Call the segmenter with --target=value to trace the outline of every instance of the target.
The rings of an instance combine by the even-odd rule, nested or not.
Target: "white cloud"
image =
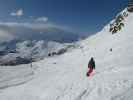
[[[19,16],[17,17],[25,15],[24,14],[23,9],[20,9],[15,12],[13,12],[9,15],[14,16]]]
[[[48,21],[48,17],[40,17],[35,20],[38,22],[47,22]]]
[[[42,34],[49,31],[53,31],[56,30],[54,31],[61,30],[65,30],[63,31],[67,30],[68,31],[65,27],[50,23],[39,23],[31,22],[33,23],[28,22],[30,23],[26,22],[22,23],[14,22],[0,22],[0,42],[6,40],[4,41],[9,41],[13,39],[17,39],[21,38],[22,39],[27,38],[33,36],[33,34],[37,34],[41,32]]]
[[[1,26],[4,26],[9,28],[13,28],[17,29],[18,27],[31,29],[36,30],[44,30],[49,28],[53,28],[64,29],[64,27],[57,25],[49,23],[30,23],[24,22],[26,23],[11,22],[0,22],[0,27],[1,29],[2,27]]]
[[[11,35],[8,31],[0,29],[0,42],[7,41],[9,41],[15,38],[12,33]]]

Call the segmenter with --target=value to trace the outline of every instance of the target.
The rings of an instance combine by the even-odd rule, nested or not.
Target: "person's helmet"
[[[92,60],[95,58],[91,57],[91,61]]]

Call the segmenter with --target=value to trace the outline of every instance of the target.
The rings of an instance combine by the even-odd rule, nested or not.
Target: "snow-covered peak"
[[[67,44],[63,43],[59,43],[54,41],[50,41],[38,40],[40,41],[35,40],[31,41],[32,40],[27,40],[25,41],[20,41],[11,43],[7,43],[3,45],[1,45],[2,49],[1,47],[0,56],[0,65],[13,65],[26,64],[31,62],[31,58],[33,62],[34,61],[37,61],[45,58],[49,56],[60,55],[66,52],[68,48],[69,45],[73,45],[70,43]]]
[[[101,43],[105,43],[103,41],[109,42],[108,37],[112,38],[115,37],[116,37],[121,34],[122,36],[123,33],[128,34],[132,32],[130,31],[132,26],[133,20],[133,13],[128,12],[126,7],[124,10],[122,10],[119,14],[118,13],[114,19],[111,20],[113,21],[111,21],[99,32],[94,35],[93,35],[89,37],[85,40],[82,41],[83,44],[87,42],[89,42],[91,46],[91,44],[92,43],[88,41],[95,41],[95,40],[99,41],[93,44],[92,45],[93,45],[97,43],[98,45],[101,41]],[[122,24],[123,22],[124,26],[122,26],[120,30],[115,33],[114,32],[114,36],[111,31],[110,33],[111,24],[114,24],[115,26],[116,22],[116,21],[119,16],[122,16],[123,17]],[[108,41],[105,40],[106,38],[107,40]]]

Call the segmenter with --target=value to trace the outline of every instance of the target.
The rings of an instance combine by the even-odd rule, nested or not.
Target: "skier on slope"
[[[95,62],[93,57],[92,56],[88,64],[88,69],[89,69],[87,73],[87,76],[91,76],[90,75],[93,71],[95,68]]]

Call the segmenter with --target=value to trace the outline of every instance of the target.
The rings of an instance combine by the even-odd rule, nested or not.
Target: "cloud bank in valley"
[[[62,39],[67,40],[67,38],[72,40],[73,39],[76,37],[77,39],[77,36],[72,33],[74,32],[71,32],[65,27],[49,23],[43,23],[35,22],[29,23],[31,22],[27,23],[29,22],[22,23],[14,22],[0,22],[0,40],[3,40],[1,41],[0,42],[1,42],[5,40],[5,41],[9,41],[15,39],[20,39],[18,40],[23,39],[21,40],[28,39],[45,39],[60,40]]]
[[[15,38],[16,37],[12,35],[14,34],[9,34],[11,33],[5,30],[0,29],[0,43],[5,41],[9,41]]]

